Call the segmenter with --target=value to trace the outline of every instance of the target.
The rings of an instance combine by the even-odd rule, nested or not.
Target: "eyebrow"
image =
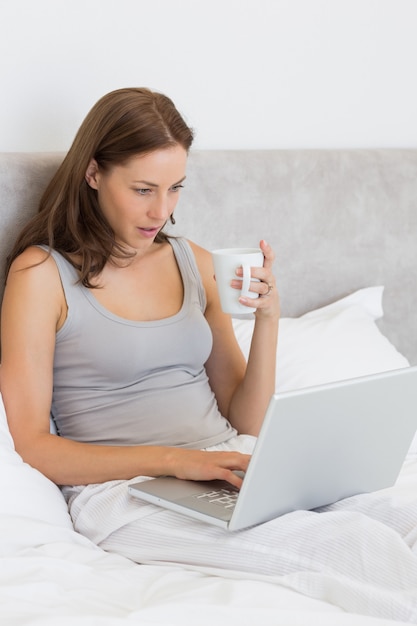
[[[158,188],[159,186],[158,184],[143,180],[136,180],[138,181],[133,181],[134,184],[140,184],[144,185],[148,187]],[[183,182],[186,178],[186,176],[185,176],[178,181],[172,184],[171,186],[175,186],[178,185]]]

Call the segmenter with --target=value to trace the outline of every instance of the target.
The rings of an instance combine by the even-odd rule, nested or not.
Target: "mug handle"
[[[241,292],[241,296],[244,297],[255,297],[254,293],[249,293],[250,284],[251,280],[251,269],[250,265],[242,264],[243,274],[243,278]]]

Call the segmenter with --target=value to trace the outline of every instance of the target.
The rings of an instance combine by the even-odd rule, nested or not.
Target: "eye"
[[[175,192],[179,192],[182,187],[183,189],[184,185],[180,184],[178,184],[171,187],[171,191]]]
[[[140,195],[148,195],[151,191],[151,189],[147,188],[138,188],[134,190]]]

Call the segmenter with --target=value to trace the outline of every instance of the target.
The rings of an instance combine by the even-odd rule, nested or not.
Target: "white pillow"
[[[282,318],[280,322],[279,341],[277,356],[276,391],[280,392],[386,371],[408,367],[409,362],[380,331],[375,321],[383,316],[382,300],[383,286],[377,286],[359,290],[329,305],[312,311],[298,318]],[[254,322],[250,320],[232,319],[236,337],[244,355],[248,357]],[[417,454],[417,434],[409,452]]]
[[[282,318],[280,322],[279,340],[277,356],[276,390],[280,392],[409,366],[409,362],[389,341],[378,328],[374,321],[383,316],[382,303],[383,287],[370,287],[358,291],[329,305],[312,311],[298,318]],[[236,337],[246,358],[248,357],[254,322],[253,320],[234,319],[233,324]]]
[[[9,431],[2,398],[0,393],[0,516],[21,516],[50,523],[56,525],[72,528],[71,520],[68,512],[66,503],[58,487],[37,470],[25,463],[15,450],[12,438]]]

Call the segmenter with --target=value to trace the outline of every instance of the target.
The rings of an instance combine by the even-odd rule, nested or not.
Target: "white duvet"
[[[376,506],[382,511],[384,501],[389,502],[388,513],[395,505],[402,512],[396,522],[403,528],[408,524],[408,531],[404,537],[381,522],[376,523],[358,513],[361,522],[352,526],[352,542],[361,546],[361,561],[354,564],[359,573],[356,579],[338,574],[331,576],[307,569],[288,576],[270,578],[237,572],[188,568],[168,564],[138,565],[120,556],[107,553],[67,527],[21,516],[0,517],[0,623],[9,626],[28,624],[91,625],[117,625],[131,622],[143,625],[218,624],[246,625],[327,626],[357,625],[380,626],[397,623],[417,623],[417,457],[409,456],[395,487],[366,497],[375,497]],[[369,523],[373,532],[384,540],[379,545],[386,568],[381,569],[381,554],[375,555],[378,537],[371,547],[362,539],[369,535]],[[373,585],[361,581],[361,575],[376,577],[379,581],[377,594]],[[342,557],[346,562],[347,572],[351,570],[349,545]],[[328,539],[329,525],[323,531],[323,541]]]

